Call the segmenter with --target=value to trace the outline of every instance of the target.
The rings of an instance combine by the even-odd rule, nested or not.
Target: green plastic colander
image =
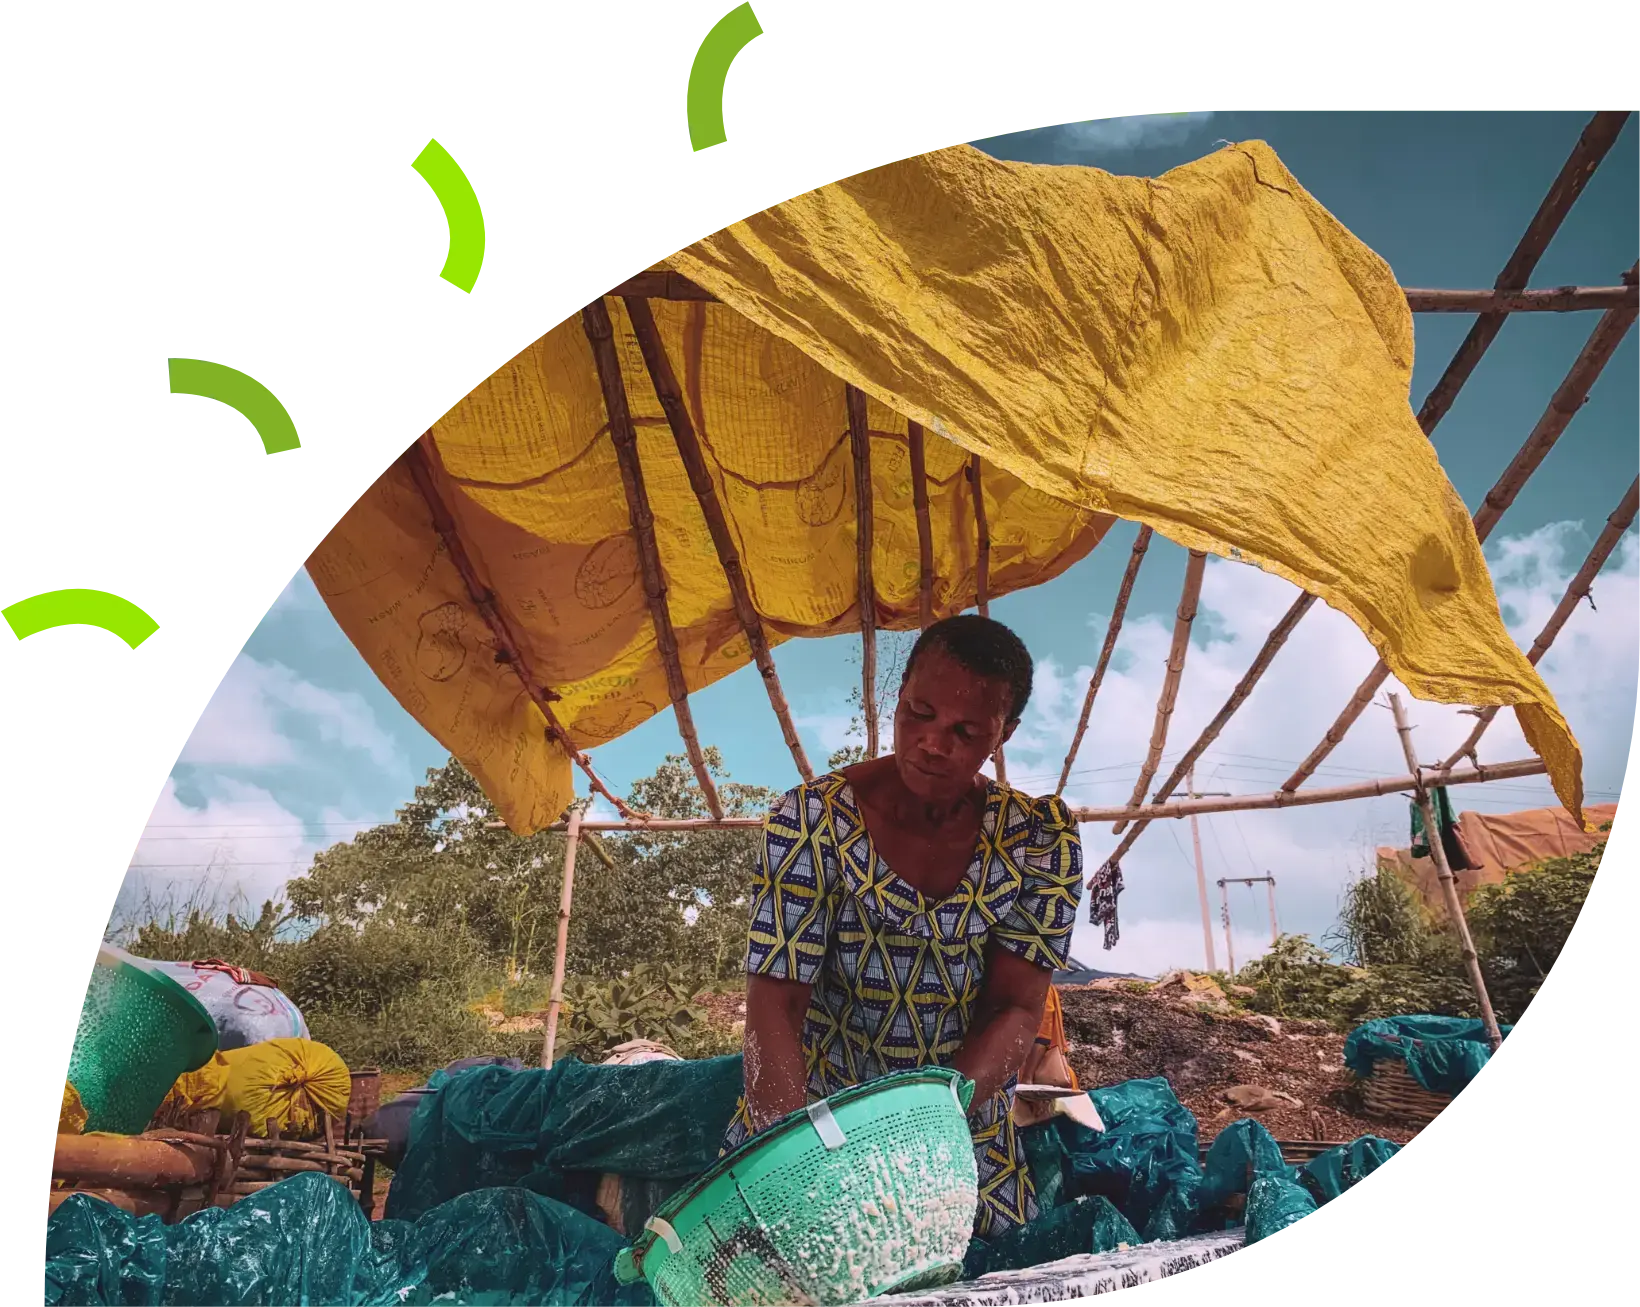
[[[967,1115],[974,1086],[954,1070],[930,1067],[901,1072],[849,1089],[788,1116],[747,1142],[661,1206],[632,1246],[619,1254],[614,1271],[623,1284],[646,1278],[663,1307],[773,1307],[780,1304],[841,1304],[947,1283],[959,1277],[978,1208],[977,1170]]]
[[[203,1066],[218,1049],[218,1032],[206,1009],[182,985],[119,949],[105,945],[99,952],[86,995],[67,1075],[88,1113],[85,1130],[132,1134],[142,1132],[179,1075]]]

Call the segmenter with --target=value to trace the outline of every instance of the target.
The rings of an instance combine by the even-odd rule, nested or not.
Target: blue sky
[[[210,883],[257,898],[298,872],[316,849],[390,815],[445,752],[396,705],[335,626],[304,573],[294,578],[227,675],[174,770],[132,863],[150,883]],[[1152,175],[1207,153],[1221,140],[1266,139],[1309,190],[1413,287],[1490,286],[1580,132],[1587,114],[1203,114],[1064,125],[978,143],[998,157]],[[1640,464],[1636,340],[1631,334],[1567,432],[1487,544],[1506,622],[1529,644]],[[1316,608],[1198,772],[1198,789],[1258,792],[1273,789],[1314,744],[1374,659],[1366,640],[1338,614]],[[1209,877],[1275,874],[1283,928],[1318,935],[1333,920],[1341,888],[1375,843],[1405,840],[1405,801],[1384,799],[1290,812],[1212,817],[1201,824]],[[1038,662],[1037,697],[1009,757],[1013,782],[1051,792],[1135,529],[1122,523],[1089,558],[1049,585],[998,601],[992,613],[1019,630]],[[1632,530],[1558,643],[1542,669],[1584,747],[1590,801],[1614,801],[1627,758],[1640,660],[1640,553]],[[1434,435],[1439,457],[1460,494],[1473,509],[1536,421],[1594,324],[1594,315],[1530,314],[1512,318]],[[1149,553],[1068,797],[1104,804],[1127,798],[1145,748],[1183,569],[1184,552],[1160,541]],[[1187,825],[1157,823],[1124,862],[1123,943],[1107,954],[1084,925],[1076,951],[1089,964],[1148,972],[1204,960]],[[1286,583],[1245,567],[1212,561],[1168,749],[1173,756],[1196,737],[1295,593]],[[1637,131],[1632,120],[1537,268],[1533,285],[1614,284],[1636,258]],[[781,674],[813,758],[841,743],[858,638],[790,642],[776,652]],[[798,779],[769,714],[743,712],[750,669],[695,697],[701,737],[722,749],[734,778],[783,788]],[[1403,770],[1387,714],[1369,710],[1317,779],[1323,785]],[[669,712],[595,753],[599,770],[620,790],[680,746]],[[1467,315],[1419,315],[1412,400],[1421,401],[1470,325]],[[1549,802],[1547,784],[1533,780],[1458,792],[1459,807],[1501,812]],[[1413,704],[1424,757],[1456,744],[1470,722],[1450,708]],[[1261,903],[1234,899],[1238,962],[1268,942]],[[1528,755],[1510,714],[1489,733],[1482,757],[1498,760]],[[1113,844],[1107,827],[1083,831],[1090,864]]]

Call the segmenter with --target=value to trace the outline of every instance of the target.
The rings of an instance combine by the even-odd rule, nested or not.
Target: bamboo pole
[[[879,729],[875,688],[877,615],[873,565],[874,537],[874,518],[871,453],[865,394],[851,385],[844,388],[855,475],[858,575],[857,591],[862,645],[862,704],[865,721],[867,758],[876,758],[879,753]]]
[[[432,522],[468,592],[469,598],[490,630],[496,643],[496,657],[514,670],[529,697],[546,719],[547,733],[584,773],[593,791],[607,800],[624,818],[634,815],[629,806],[606,787],[593,769],[590,759],[572,743],[551,705],[561,697],[535,677],[521,641],[517,639],[492,590],[483,585],[459,535],[453,517],[437,489],[432,470],[432,434],[431,429],[403,455],[412,479],[431,512]]]
[[[1128,806],[1133,807],[1139,805],[1159,766],[1163,753],[1188,651],[1190,630],[1195,618],[1204,574],[1206,556],[1204,552],[1192,550],[1189,556],[1183,588],[1178,608],[1166,672],[1158,702],[1148,754]],[[1116,821],[1112,833],[1120,835],[1128,822],[1124,818]]]
[[[914,507],[917,525],[919,556],[919,630],[926,630],[933,622],[933,549],[926,467],[925,431],[920,424],[908,421],[908,434]]]
[[[1637,312],[1631,307],[1604,313],[1534,428],[1473,516],[1477,540],[1484,542],[1588,398],[1591,388],[1636,320]],[[1281,787],[1290,790],[1303,785],[1343,738],[1390,675],[1388,665],[1381,658],[1373,667],[1319,743]],[[1640,268],[1639,263],[1627,275],[1632,278]]]
[[[562,1000],[577,850],[582,830],[582,813],[577,807],[571,811],[567,824],[564,865],[551,990],[543,1046],[542,1067],[552,1067]]]
[[[655,391],[665,414],[693,490],[707,524],[741,626],[787,746],[803,780],[813,780],[813,772],[784,695],[761,618],[753,602],[743,566],[689,412],[648,303],[633,296],[624,302]]]
[[[1080,823],[1100,823],[1117,821],[1151,821],[1227,812],[1254,811],[1323,805],[1413,790],[1419,778],[1409,774],[1362,781],[1335,787],[1319,787],[1293,792],[1279,791],[1263,794],[1207,797],[1134,806],[1083,807],[1071,809],[1072,817]],[[658,819],[639,816],[629,820],[581,820],[579,833],[637,834],[760,829],[766,819],[757,817]],[[1424,768],[1420,774],[1426,787],[1445,787],[1510,780],[1545,775],[1546,767],[1539,758],[1464,768]],[[569,824],[560,822],[545,829],[565,833]]]
[[[1415,801],[1420,811],[1431,859],[1435,866],[1448,914],[1458,937],[1461,954],[1479,1005],[1482,1020],[1491,1047],[1495,1052],[1501,1045],[1502,1039],[1457,890],[1455,879],[1446,856],[1428,787],[1420,781],[1415,790]],[[1391,691],[1389,699],[1408,768],[1416,775],[1420,772],[1410,726],[1400,697]]]
[[[1192,843],[1204,938],[1204,951],[1207,972],[1216,970],[1212,936],[1211,918],[1205,868],[1199,832],[1198,816],[1192,813],[1188,818]],[[1193,798],[1195,794],[1192,772],[1188,790]],[[1232,959],[1229,971],[1234,974],[1235,968]],[[1228,911],[1226,907],[1226,925],[1228,934]],[[1221,889],[1224,883],[1221,879],[1220,883]]]
[[[970,457],[968,476],[972,491],[976,532],[976,606],[980,616],[989,618],[990,569],[991,539],[984,499],[981,460],[977,454]],[[1003,785],[1008,785],[1004,747],[1000,743],[992,756],[997,781]]]
[[[1112,657],[1139,570],[1153,534],[1151,527],[1141,525],[1132,548],[1107,629],[1105,640],[1086,693],[1079,720],[1067,753],[1055,794],[1062,795],[1088,726],[1095,699]]]
[[[1536,638],[1527,655],[1528,662],[1535,666],[1547,652],[1581,601],[1589,595],[1595,578],[1635,519],[1640,502],[1640,477],[1630,486],[1618,508],[1609,516],[1607,523],[1576,575],[1571,580],[1558,605]],[[1442,765],[1450,767],[1465,758],[1478,763],[1476,748],[1480,739],[1500,710],[1499,706],[1488,706],[1479,713],[1477,723],[1464,741]]]
[[[1635,286],[1619,285],[1602,287],[1568,286],[1548,289],[1507,291],[1495,289],[1488,291],[1406,289],[1405,294],[1412,312],[1443,313],[1479,313],[1564,312],[1598,310],[1636,306],[1638,290]]]
[[[723,816],[722,806],[701,747],[689,703],[689,693],[667,598],[667,586],[660,556],[634,428],[614,340],[613,327],[606,305],[599,299],[582,310],[582,321],[601,387],[628,508],[629,520],[637,546],[648,607],[679,731],[700,790],[713,817]]]

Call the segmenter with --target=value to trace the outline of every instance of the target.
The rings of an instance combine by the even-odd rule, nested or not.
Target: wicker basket
[[[344,1141],[355,1139],[362,1134],[364,1125],[377,1111],[380,1105],[382,1086],[382,1074],[380,1068],[369,1067],[350,1071],[351,1089],[344,1124]]]
[[[1382,1118],[1411,1121],[1426,1124],[1434,1119],[1452,1100],[1451,1096],[1432,1092],[1420,1085],[1408,1072],[1404,1062],[1397,1058],[1385,1058],[1374,1062],[1371,1075],[1358,1081],[1358,1091],[1363,1109],[1367,1114]]]

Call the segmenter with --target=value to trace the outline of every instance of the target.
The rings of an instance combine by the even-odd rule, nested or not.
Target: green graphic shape
[[[774,151],[702,151],[685,146],[516,146],[448,146],[433,135],[409,163],[434,196],[450,234],[440,279],[470,295],[592,295],[692,241],[791,196],[882,161],[882,154]]]
[[[14,8],[0,13],[0,116],[254,116],[450,118],[686,118],[694,145],[707,151],[836,149],[894,156],[1019,128],[1128,113],[1180,113],[1193,108],[1591,108],[1640,102],[1640,8],[1486,8],[1376,8],[736,8],[474,8],[299,10]],[[1528,66],[1528,78],[1500,73]]]
[[[172,356],[166,366],[166,386],[172,397],[213,400],[248,421],[265,454],[306,458],[394,458],[426,426],[499,366],[499,359],[199,359]]]
[[[130,592],[77,585],[20,598],[0,609],[0,622],[4,622],[15,641],[26,649],[128,649],[139,658],[227,658],[238,651],[277,597],[277,592]]]

